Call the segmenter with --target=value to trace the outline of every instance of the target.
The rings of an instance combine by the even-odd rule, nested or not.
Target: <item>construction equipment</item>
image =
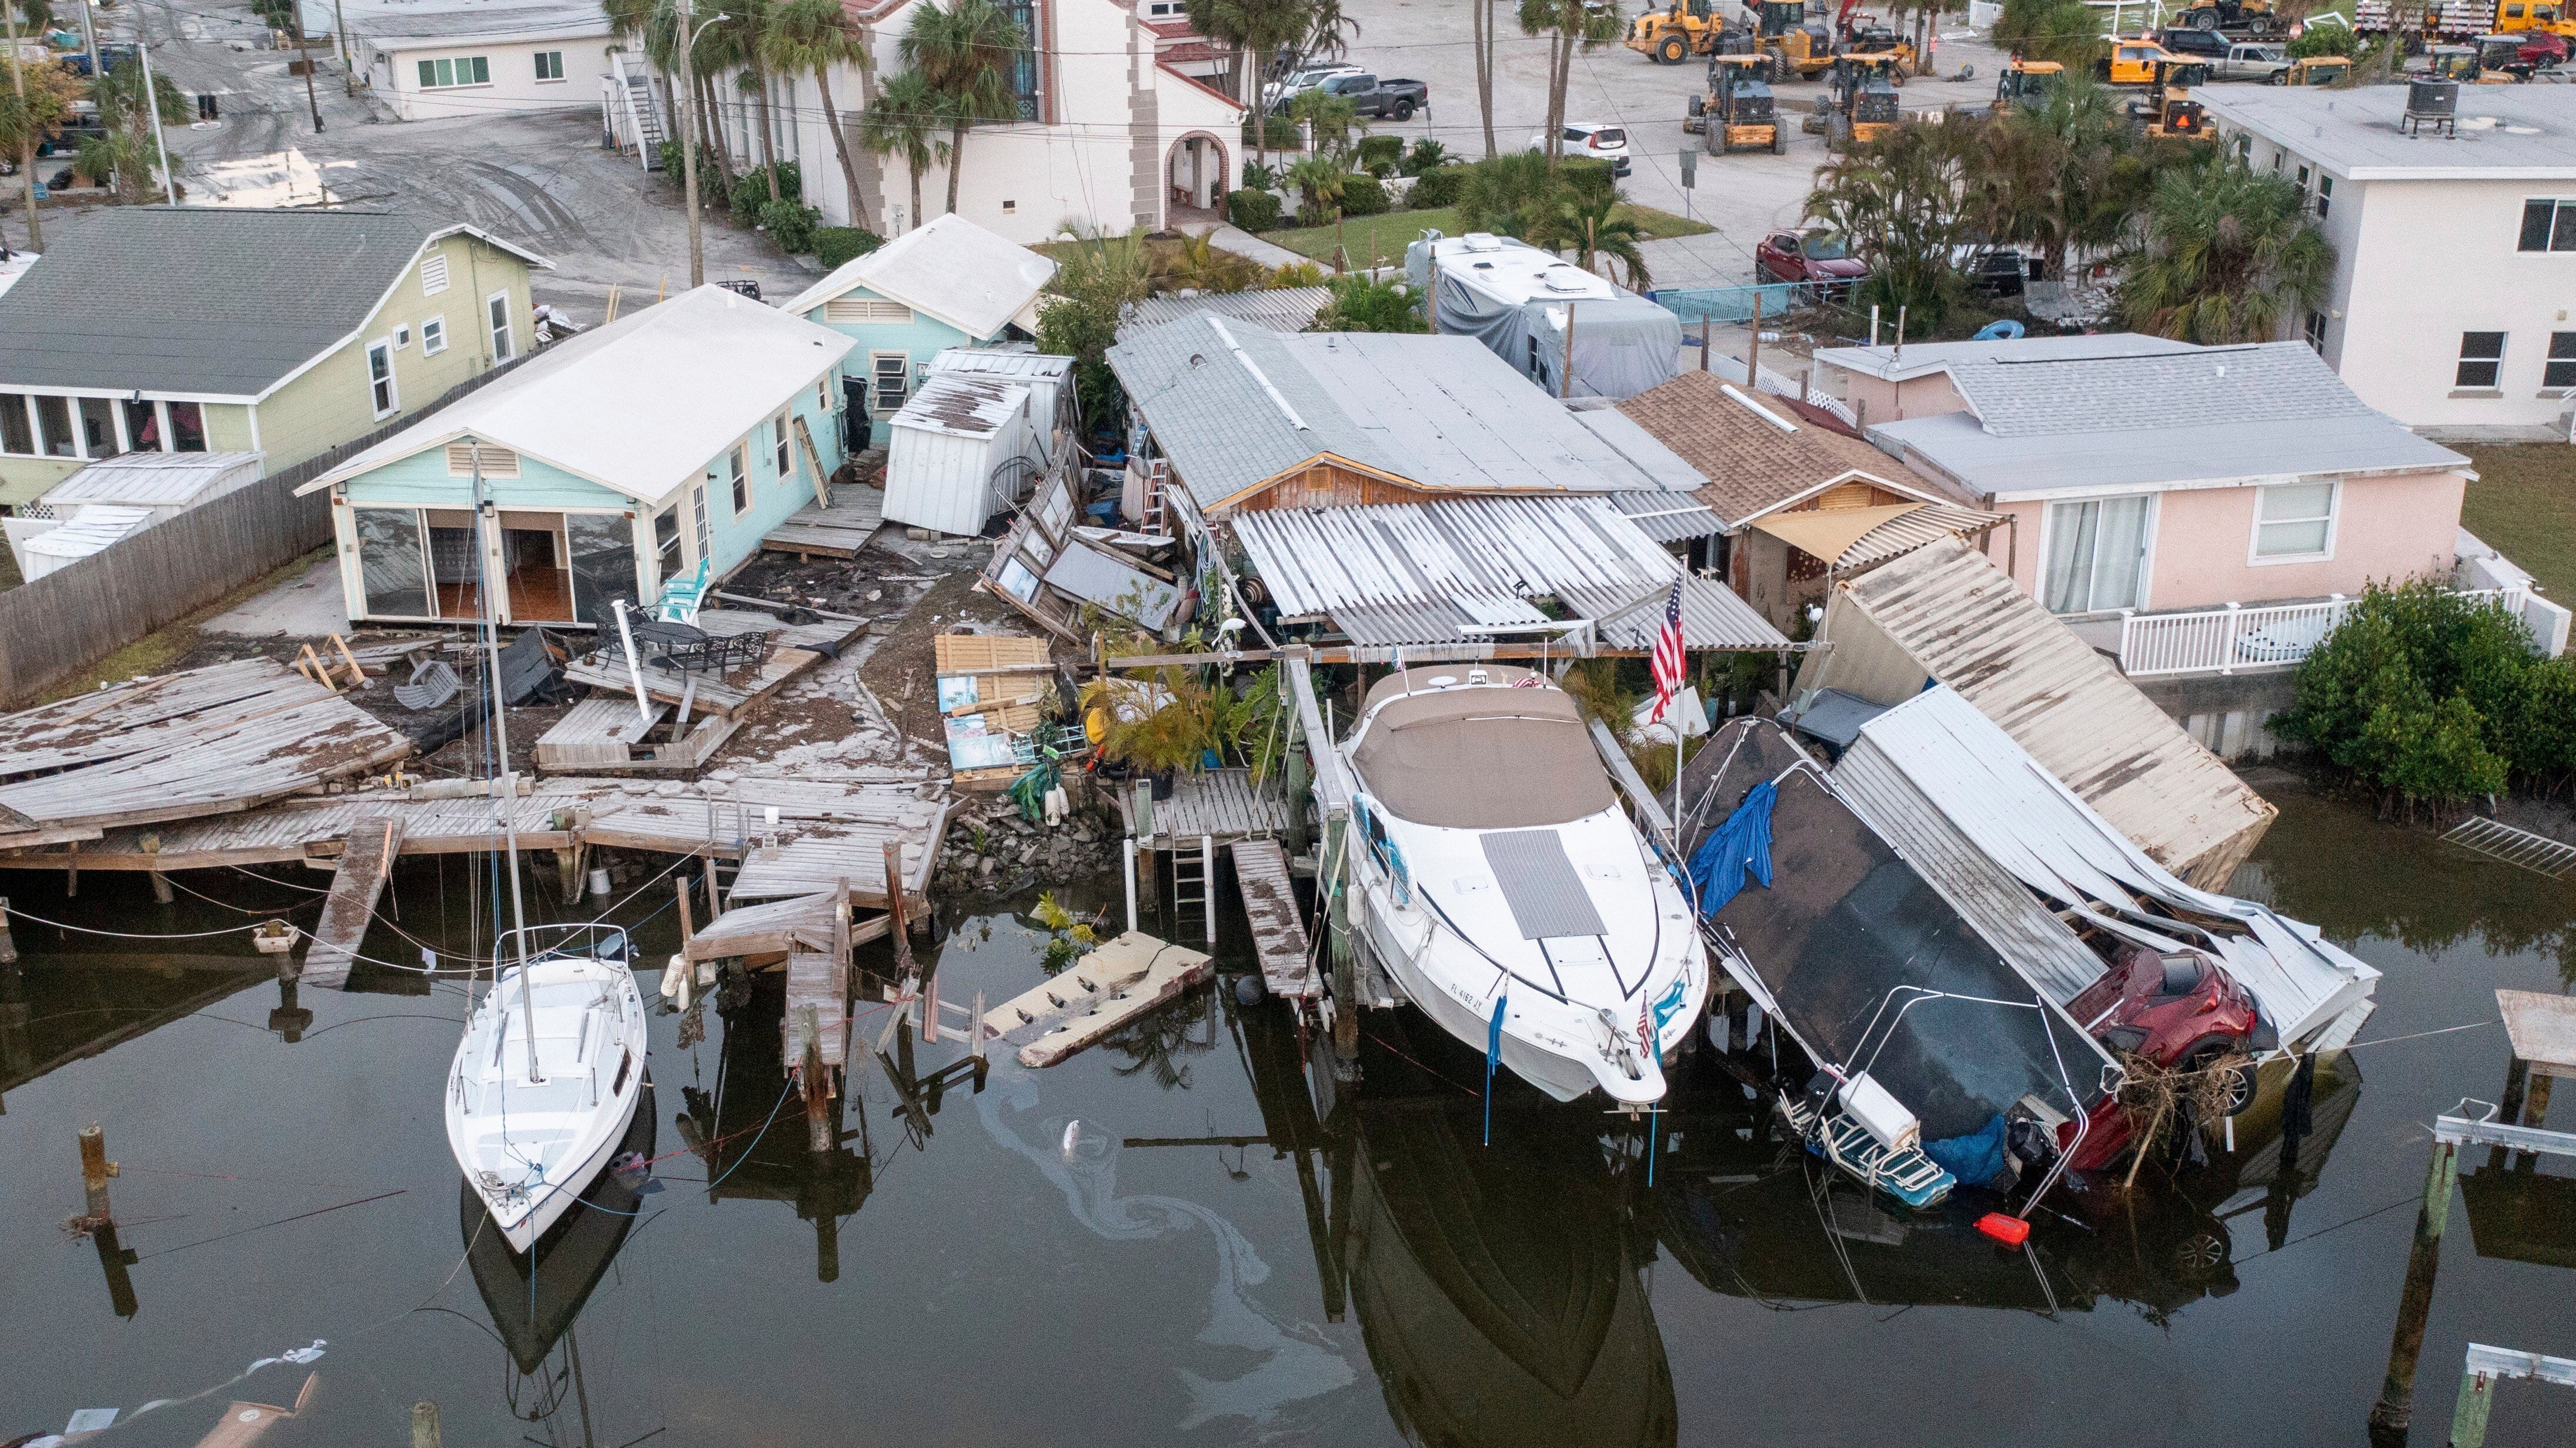
[[[1759,0],[1759,6],[1747,0],[1746,8],[1757,16],[1757,48],[1772,57],[1769,79],[1776,81],[1792,76],[1810,80],[1827,70],[1834,62],[1833,45],[1825,25],[1809,23],[1804,0]]]
[[[1897,86],[1920,69],[1913,43],[1891,28],[1873,23],[1851,30],[1842,52],[1845,56],[1890,58],[1894,63],[1891,79]]]
[[[1705,55],[1713,52],[1717,36],[1726,28],[1724,20],[1715,14],[1716,0],[1673,0],[1668,9],[1644,11],[1633,20],[1623,45],[1661,64],[1679,64],[1687,55]]]
[[[2179,61],[2159,64],[2155,79],[2146,96],[2130,104],[2131,119],[2150,138],[2179,137],[2190,139],[2210,139],[2214,134],[2208,123],[2202,104],[2190,98],[2190,90],[2207,84],[2210,67],[2199,61]]]
[[[2353,62],[2348,58],[2339,56],[2303,57],[2295,61],[2284,75],[2284,84],[2295,86],[2334,86],[2345,82],[2351,75]]]
[[[2049,93],[2064,73],[2063,63],[2051,61],[2027,61],[2015,56],[2008,60],[1998,81],[1996,96],[1989,109],[1998,112],[2016,108],[2034,108],[2045,104]]]
[[[2566,5],[2555,3],[2534,3],[2530,0],[2498,0],[2493,29],[2499,32],[2522,32],[2545,31],[2576,39],[2576,15],[2571,15]]]
[[[2287,26],[2274,11],[2272,0],[2194,0],[2173,14],[2167,23],[2172,27],[2245,34],[2257,38],[2268,38],[2287,33]]]
[[[1890,56],[1843,56],[1835,59],[1829,79],[1831,113],[1828,118],[1828,146],[1846,149],[1876,140],[1901,122],[1901,114],[1893,79],[1894,62]]]
[[[1778,119],[1774,94],[1766,80],[1767,58],[1760,56],[1721,56],[1712,60],[1712,94],[1705,99],[1694,97],[1693,108],[1698,115],[1705,151],[1721,156],[1739,149],[1769,149],[1775,154],[1785,154],[1788,134]]]

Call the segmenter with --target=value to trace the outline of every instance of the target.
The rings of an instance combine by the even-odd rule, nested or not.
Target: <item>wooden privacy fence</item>
[[[42,692],[118,649],[180,619],[330,540],[332,528],[328,495],[295,496],[296,488],[511,369],[515,363],[485,372],[450,390],[430,407],[119,540],[99,552],[0,594],[0,708],[22,708]]]

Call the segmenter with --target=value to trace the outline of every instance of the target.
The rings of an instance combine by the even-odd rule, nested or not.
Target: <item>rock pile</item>
[[[1024,821],[1006,796],[971,796],[952,816],[931,888],[938,899],[956,899],[976,895],[1003,895],[1118,868],[1122,828],[1113,810],[1079,809],[1056,827]]]

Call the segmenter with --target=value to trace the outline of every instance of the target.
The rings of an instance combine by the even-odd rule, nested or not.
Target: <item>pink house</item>
[[[2367,583],[2431,576],[2463,587],[2495,587],[2552,652],[2565,643],[2565,613],[2532,597],[2527,577],[2458,529],[2469,461],[2369,408],[2303,343],[2202,348],[2150,337],[2118,335],[1819,351],[1815,359],[1863,421],[1870,441],[2012,521],[1989,536],[1985,552],[2025,590],[2136,676],[2278,668],[2297,662]]]

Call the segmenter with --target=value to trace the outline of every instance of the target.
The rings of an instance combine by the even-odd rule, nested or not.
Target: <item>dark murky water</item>
[[[2506,1044],[2495,1026],[2363,1048],[2319,1079],[2314,1135],[2287,1161],[2270,1099],[2242,1119],[2235,1152],[2129,1201],[2042,1222],[2031,1258],[1997,1252],[1967,1228],[1982,1203],[1903,1220],[1781,1150],[1731,1079],[1693,1068],[1654,1146],[1613,1118],[1506,1089],[1484,1147],[1473,1054],[1374,1020],[1365,1098],[1328,1132],[1304,1104],[1295,1031],[1206,990],[1129,1038],[1036,1074],[998,1057],[980,1094],[960,1080],[909,1122],[881,1075],[858,1075],[838,1151],[815,1156],[779,1073],[775,985],[708,1019],[704,1044],[680,1048],[673,1016],[654,1021],[656,1188],[576,1224],[531,1276],[472,1232],[437,1111],[464,997],[380,973],[371,993],[306,992],[300,1042],[271,1029],[278,991],[237,935],[176,958],[21,924],[23,1010],[0,1015],[0,1441],[112,1405],[124,1421],[103,1443],[194,1445],[235,1400],[288,1404],[317,1371],[313,1403],[261,1444],[404,1444],[414,1401],[436,1400],[449,1444],[1459,1443],[2359,1443],[2382,1370],[2434,1113],[2500,1089]],[[2492,1018],[2495,986],[2565,990],[2576,956],[2568,889],[2295,794],[2240,886],[2317,923],[2387,973],[2366,1042]],[[2419,1379],[2417,1443],[2441,1442],[2466,1341],[2576,1354],[2576,1216],[2564,1165],[2518,1179],[2471,1153],[2466,1219],[2455,1213]],[[155,907],[142,879],[91,875],[69,902],[56,881],[7,876],[20,909],[107,930],[215,930],[245,917],[204,903]],[[1001,909],[958,925],[940,960],[944,995],[1003,997],[1039,979],[1037,932]],[[401,927],[454,953],[473,949],[463,861],[400,878]],[[81,1204],[74,1131],[95,1120],[107,1129],[124,1266],[60,1226]],[[2491,1444],[2568,1442],[2576,1399],[2526,1383],[2502,1391]],[[182,878],[256,908],[314,898],[235,874]],[[676,947],[667,910],[640,927],[647,960]],[[418,946],[382,923],[367,953],[409,961]],[[244,1367],[322,1339],[318,1362]],[[959,1051],[920,1047],[922,1073]]]

